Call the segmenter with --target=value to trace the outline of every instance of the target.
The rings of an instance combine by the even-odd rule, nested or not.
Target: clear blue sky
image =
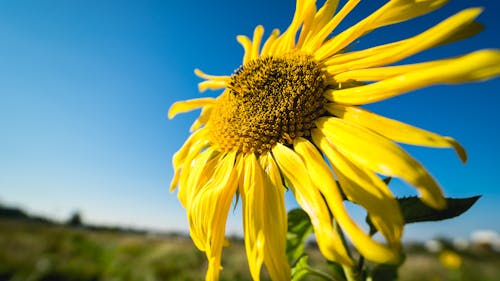
[[[277,26],[282,30],[289,24],[294,8],[294,1],[233,1],[225,0],[203,1],[65,1],[11,0],[0,2],[0,202],[59,219],[66,219],[74,210],[80,210],[87,222],[117,224],[187,232],[187,223],[184,211],[168,188],[172,174],[171,157],[188,135],[188,127],[198,113],[181,115],[173,120],[167,120],[168,108],[174,101],[219,93],[198,93],[193,69],[197,67],[212,74],[229,74],[240,65],[243,51],[234,38],[239,34],[250,35],[257,24],[263,24],[268,32]],[[428,168],[443,186],[448,196],[460,197],[482,194],[483,198],[465,216],[443,223],[428,223],[406,228],[406,239],[422,239],[441,234],[466,237],[475,229],[491,229],[500,232],[500,220],[496,217],[500,209],[499,166],[500,125],[497,113],[500,102],[500,78],[486,82],[454,86],[438,86],[419,90],[369,107],[376,112],[458,139],[467,149],[470,159],[466,165],[462,165],[452,150],[407,147],[409,151]],[[452,45],[438,48],[416,56],[408,62],[456,55],[482,48],[500,48],[498,12],[500,8],[498,1],[484,0],[472,3],[487,8],[478,20],[487,26],[479,36]],[[408,23],[382,29],[360,40],[356,48],[362,48],[411,36],[464,8],[472,5],[470,1],[453,1],[443,9]],[[366,1],[357,8],[344,26],[365,16],[383,1]],[[235,211],[230,216],[228,230],[233,233],[240,233],[239,212]],[[392,186],[397,194],[413,194],[413,189],[396,181]],[[362,218],[359,210],[353,210],[355,216]]]

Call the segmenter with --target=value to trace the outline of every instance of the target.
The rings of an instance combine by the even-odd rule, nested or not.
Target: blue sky
[[[199,94],[193,68],[199,68],[211,74],[230,74],[241,62],[242,50],[234,37],[239,34],[250,35],[256,25],[263,24],[268,32],[276,27],[284,31],[293,14],[294,1],[137,1],[44,1],[12,0],[0,2],[0,202],[59,219],[66,219],[74,210],[79,210],[87,222],[117,224],[187,232],[187,221],[175,193],[169,193],[168,186],[172,174],[171,157],[188,135],[188,127],[198,113],[183,114],[172,120],[167,119],[168,108],[174,101],[207,95],[216,96],[217,92]],[[490,229],[500,232],[500,223],[496,216],[500,209],[500,191],[498,187],[500,127],[496,113],[500,98],[500,79],[454,86],[434,86],[369,106],[376,112],[441,134],[453,136],[466,147],[470,160],[463,166],[452,150],[406,147],[440,182],[448,196],[461,197],[482,194],[482,199],[465,216],[442,223],[428,223],[407,227],[405,236],[409,239],[424,239],[440,235],[467,237],[474,229]],[[474,1],[474,5],[487,8],[478,20],[487,27],[482,33],[470,39],[422,53],[406,62],[419,61],[458,55],[478,49],[500,47],[498,13],[500,6],[496,1]],[[470,1],[454,1],[433,14],[406,23],[381,29],[359,40],[355,48],[363,48],[412,36],[469,5]],[[384,1],[364,1],[342,26],[347,26],[369,14]],[[228,228],[230,233],[240,233],[240,214],[231,212]],[[391,186],[395,193],[402,195],[414,194],[414,190],[401,182],[396,181]],[[363,213],[353,208],[353,214],[360,219]]]

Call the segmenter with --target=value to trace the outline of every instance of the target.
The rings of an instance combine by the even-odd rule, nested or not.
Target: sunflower
[[[207,75],[198,69],[195,73],[205,80],[199,84],[199,91],[224,89],[218,98],[202,98],[176,102],[170,108],[169,119],[179,113],[201,108],[201,114],[191,127],[192,134],[173,158],[174,174],[170,190],[178,189],[178,198],[186,210],[192,239],[197,247],[206,253],[208,261],[207,281],[219,278],[227,215],[234,197],[241,196],[246,253],[252,278],[257,279],[264,264],[272,280],[290,280],[290,270],[285,253],[287,225],[284,192],[290,189],[301,208],[310,216],[320,251],[328,259],[347,266],[353,266],[353,260],[337,230],[337,224],[364,258],[380,263],[397,262],[400,258],[403,221],[398,203],[381,176],[397,177],[415,187],[423,202],[434,208],[444,208],[445,201],[440,187],[423,166],[400,147],[397,143],[434,147],[452,147],[464,163],[467,157],[464,149],[452,138],[440,135],[380,116],[361,107],[423,87],[443,83],[449,84],[488,79],[500,73],[500,52],[496,50],[482,50],[454,58],[404,65],[393,64],[423,50],[458,40],[477,33],[481,26],[473,21],[481,12],[481,8],[465,9],[414,37],[358,51],[347,51],[353,41],[377,28],[405,21],[433,11],[445,4],[447,0],[398,0],[390,1],[356,24],[332,36],[332,32],[360,1],[349,0],[336,13],[338,1],[326,1],[318,10],[314,0],[297,0],[293,20],[285,32],[275,29],[263,40],[264,28],[257,25],[251,38],[238,35],[237,40],[244,48],[243,64],[230,76]],[[343,203],[344,197],[364,208],[384,241],[375,240],[350,217]]]

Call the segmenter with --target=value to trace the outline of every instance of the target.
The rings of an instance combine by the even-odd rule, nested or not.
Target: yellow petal
[[[376,28],[416,17],[429,12],[444,4],[445,1],[441,0],[418,1],[408,0],[393,0],[395,1],[390,1],[366,18],[331,39],[324,44],[318,50],[318,51],[315,57],[321,61],[333,55],[345,47],[359,37]]]
[[[270,165],[267,157],[262,155],[263,159],[259,162],[252,152],[244,158],[243,192],[241,192],[243,204],[243,212],[245,235],[245,243],[251,275],[254,280],[259,280],[262,263],[265,262],[272,280],[286,280],[290,279],[290,269],[287,262],[286,255],[286,209],[284,203],[284,190],[283,186],[275,186],[269,176],[263,169],[271,169],[278,170]],[[261,164],[265,165],[263,168]]]
[[[294,15],[291,23],[287,29],[280,37],[280,42],[279,51],[281,52],[285,50],[290,50],[295,44],[296,34],[302,23],[304,15],[303,12],[307,2],[311,2],[313,1],[301,0],[296,0],[296,7]]]
[[[207,149],[195,157],[190,163],[189,168],[183,169],[182,171],[185,175],[182,182],[179,187],[178,197],[183,206],[188,209],[193,200],[196,196],[201,188],[211,179],[219,162],[224,155],[215,151],[212,147],[208,147]]]
[[[179,177],[179,169],[183,166],[186,161],[187,155],[194,145],[196,146],[206,142],[206,130],[201,129],[195,132],[190,135],[183,145],[174,155],[172,159],[172,165],[175,173],[170,187],[170,191],[173,191],[177,185]]]
[[[254,30],[252,45],[251,54],[251,59],[255,59],[259,57],[259,49],[262,38],[263,37],[264,29],[262,25],[258,25]]]
[[[190,128],[190,132],[192,132],[198,129],[202,126],[208,122],[210,116],[213,109],[213,106],[206,106],[202,108],[200,115],[195,121]]]
[[[327,61],[328,67],[327,69],[329,73],[334,75],[348,70],[359,69],[377,66],[387,65],[401,60],[426,49],[436,46],[450,38],[454,38],[458,32],[461,32],[469,26],[473,24],[474,19],[481,13],[482,9],[478,8],[470,8],[462,11],[454,15],[434,26],[424,32],[409,39],[385,45],[362,51],[356,52],[353,54],[340,55],[339,58],[333,58]],[[341,65],[338,60],[348,61]],[[371,54],[368,57],[365,52]],[[351,56],[353,56],[350,60],[346,60]],[[362,57],[358,59],[353,59],[356,57]],[[382,52],[379,50],[385,50]]]
[[[198,83],[198,88],[200,92],[203,92],[207,90],[208,89],[212,90],[216,90],[221,89],[226,87],[226,81],[216,81],[209,80],[205,81]]]
[[[349,65],[355,63],[359,60],[370,57],[375,56],[379,54],[385,53],[403,44],[407,41],[403,40],[401,41],[395,42],[382,45],[366,49],[359,51],[355,51],[339,54],[329,58],[323,61],[326,66],[326,70],[332,75],[336,75],[345,71],[354,69]]]
[[[303,24],[301,28],[300,33],[296,47],[301,49],[301,47],[308,35],[311,30],[311,28],[314,23],[314,19],[316,15],[316,5],[309,5],[307,10],[305,12],[304,10],[304,15]]]
[[[250,272],[253,280],[260,280],[260,273],[262,265],[264,261],[264,246],[268,243],[264,230],[265,227],[264,214],[268,212],[267,205],[263,204],[265,196],[264,190],[268,188],[265,184],[264,174],[254,154],[250,153],[244,157],[243,191],[241,195],[243,203],[243,220],[245,236],[245,245]]]
[[[267,243],[265,245],[264,262],[272,280],[289,280],[291,277],[290,267],[286,257],[286,244],[287,222],[287,216],[284,196],[285,188],[282,183],[279,170],[270,153],[259,156],[259,162],[265,174],[265,182],[264,199],[262,204],[266,207],[264,214],[264,231]]]
[[[179,186],[177,195],[179,200],[184,207],[189,211],[189,206],[200,189],[212,176],[219,161],[223,156],[223,154],[215,152],[213,148],[209,147],[208,149],[194,156],[191,156],[190,161],[182,168],[181,173]]]
[[[205,251],[209,263],[206,276],[206,280],[218,280],[221,267],[220,263],[224,242],[225,226],[232,199],[235,193],[238,184],[237,173],[234,168],[236,156],[236,152],[230,152],[219,163],[214,173],[212,180],[208,182],[199,192],[190,206],[188,217],[190,224],[190,230],[191,236],[196,245],[201,245],[200,250]]]
[[[209,75],[205,73],[199,69],[195,69],[194,72],[197,76],[206,80],[219,81],[228,81],[230,78],[230,76],[225,76]]]
[[[318,145],[328,158],[344,192],[349,201],[356,203],[366,209],[374,226],[378,229],[387,240],[395,252],[400,248],[400,241],[403,229],[403,220],[399,205],[385,183],[373,172],[354,164],[346,158],[333,147],[319,131],[314,131],[313,141]]]
[[[438,65],[444,63],[449,62],[448,58],[447,60],[439,60],[421,63],[414,64],[393,66],[373,68],[359,69],[343,72],[339,74],[335,75],[333,81],[338,83],[347,82],[352,80],[359,81],[377,81],[387,79],[396,76],[404,74],[410,72],[424,69]]]
[[[331,172],[323,158],[314,146],[308,141],[298,137],[294,142],[294,149],[302,158],[310,175],[314,185],[319,189],[327,202],[334,217],[342,228],[352,240],[357,249],[367,258],[379,262],[397,262],[399,259],[399,246],[391,248],[376,241],[363,231],[351,218],[345,209],[340,191]],[[385,202],[375,197],[365,196],[366,199],[370,200],[377,199],[376,203],[385,203],[367,210],[371,211],[375,210],[390,213],[383,218],[394,218],[394,213],[398,214],[398,210],[391,209],[392,205]],[[390,226],[395,228],[391,233],[390,240],[392,245],[399,245],[399,241],[402,225],[402,218],[398,217],[399,221],[394,224]],[[393,224],[395,220],[383,221],[387,224]],[[374,200],[370,202],[361,202],[368,204],[373,204]],[[323,141],[317,143],[323,145]],[[395,199],[389,197],[393,202]],[[361,193],[367,190],[360,190]]]
[[[197,76],[206,80],[198,84],[199,92],[203,92],[208,89],[213,90],[215,90],[220,89],[225,87],[227,82],[230,80],[230,76],[221,76],[209,75],[205,73],[198,69],[194,69],[196,70],[194,71]]]
[[[443,38],[443,40],[439,42],[436,43],[434,47],[444,45],[458,41],[475,36],[483,30],[484,30],[484,25],[478,22],[475,21],[468,24],[457,27],[457,28],[454,33],[449,35],[447,38]]]
[[[441,7],[449,1],[447,0],[402,0],[404,1],[399,1],[398,5],[395,5],[385,12],[380,15],[382,16],[378,18],[376,24],[370,27],[372,30],[380,27],[389,25],[405,21],[431,12]]]
[[[341,239],[333,226],[328,209],[319,191],[314,186],[308,174],[308,171],[301,158],[294,151],[279,143],[272,148],[272,153],[284,178],[290,183],[290,188],[293,192],[298,203],[310,217],[321,253],[328,259],[346,265],[354,265],[349,256]]]
[[[451,84],[488,79],[500,75],[500,51],[494,50],[482,50],[451,60],[447,63],[440,64],[427,68],[423,71],[418,70],[410,72],[375,83],[352,88],[337,90],[327,90],[324,94],[327,99],[337,103],[355,105],[372,103],[382,100],[413,90],[427,86],[438,84],[450,83]]]
[[[305,44],[304,49],[306,52],[308,51],[316,54],[316,50],[321,46],[324,41],[331,33],[340,23],[354,8],[361,0],[349,0],[335,16],[329,20],[327,24],[321,25],[315,25],[318,29],[317,32],[311,32],[311,37],[307,39],[307,41]]]
[[[396,144],[386,138],[363,127],[354,123],[339,118],[331,117],[326,118],[322,117],[317,120],[316,124],[319,129],[335,147],[340,152],[353,162],[366,168],[386,176],[399,177],[417,188],[423,201],[434,208],[443,208],[446,204],[440,187],[420,163],[415,160]]]
[[[311,33],[316,33],[324,27],[332,18],[338,6],[338,0],[327,0],[316,14],[314,18],[313,25],[311,28]]]
[[[184,143],[182,147],[175,153],[173,157],[172,162],[174,169],[178,168],[184,163],[189,151],[193,145],[193,144],[205,141],[206,139],[206,135],[207,131],[202,129],[197,131],[193,132]]]
[[[457,141],[450,137],[444,137],[434,133],[421,129],[412,126],[395,120],[389,119],[355,106],[347,106],[336,104],[329,104],[324,107],[332,114],[347,121],[353,122],[370,129],[394,141],[408,144],[433,147],[450,147],[454,148],[461,161],[466,162],[467,158],[465,150]]]
[[[308,13],[314,9],[315,9],[315,1],[305,0],[296,0],[296,8],[295,13],[293,19],[291,23],[287,29],[277,40],[274,53],[279,54],[287,52],[295,47],[295,43],[297,32],[301,26],[304,20]]]
[[[182,164],[177,168],[182,168],[182,172],[179,179],[179,187],[182,188],[186,186],[189,179],[190,173],[191,168],[193,168],[193,159],[194,159],[199,155],[202,150],[209,146],[208,140],[205,138],[199,138],[201,139],[197,142],[193,143],[186,155]],[[206,129],[202,129],[204,134],[206,134]]]
[[[193,99],[184,101],[180,101],[176,102],[170,107],[168,115],[168,118],[171,119],[177,114],[193,110],[207,105],[211,105],[215,104],[216,99],[212,98],[200,98],[196,99]]]
[[[262,48],[261,54],[262,58],[264,56],[271,55],[273,54],[269,51],[273,49],[272,48],[276,40],[280,33],[281,32],[277,29],[274,29],[271,33],[271,34],[264,44]]]
[[[251,60],[252,50],[252,43],[250,39],[246,36],[242,35],[238,35],[237,37],[237,41],[241,44],[244,49],[244,55],[242,65],[243,63],[243,65],[247,63]]]
[[[362,50],[339,54],[327,59],[324,63],[328,72],[333,75],[342,75],[344,81],[343,74],[348,70],[358,69],[362,71],[368,67],[387,65],[391,61],[386,60],[393,57],[394,53],[400,53],[402,49],[408,50],[408,48],[400,46],[418,45],[422,38],[411,38],[378,46]],[[441,32],[442,38],[434,41],[434,45],[428,45],[425,47],[430,48],[451,43],[457,41],[476,35],[485,28],[480,23],[474,22],[466,22],[468,23],[456,26],[452,33],[445,33]],[[360,81],[374,81],[383,79],[385,78],[364,78],[361,74]],[[382,68],[378,75],[382,75],[387,71],[392,71],[392,67]],[[392,58],[393,63],[402,57],[396,57],[396,59]],[[415,63],[406,67],[413,67],[418,66]],[[418,65],[421,67],[428,63],[418,64]],[[414,53],[406,53],[406,56],[412,55]],[[386,78],[394,75],[389,73]],[[384,53],[385,55],[384,59],[380,59]],[[394,68],[399,68],[399,65]],[[346,72],[351,74],[351,71]],[[414,52],[421,49],[414,50]]]
[[[207,216],[206,220],[203,224],[198,222],[201,220],[198,216],[200,212],[199,208],[207,208],[208,206],[200,205],[204,202],[200,199],[204,196],[207,196],[216,191],[214,187],[207,189],[212,184],[217,172],[217,180],[221,181],[221,168],[227,168],[227,162],[223,161],[227,155],[220,153],[215,161],[210,161],[216,165],[211,165],[210,175],[206,175],[211,179],[195,192],[191,192],[195,190],[193,189],[187,192],[191,196],[188,200],[186,206],[186,212],[189,224],[190,224],[190,235],[197,248],[202,251],[206,251],[208,246],[207,235],[208,229],[207,225],[210,219],[208,211],[214,211],[209,209],[205,215]],[[190,185],[185,187],[191,187]]]

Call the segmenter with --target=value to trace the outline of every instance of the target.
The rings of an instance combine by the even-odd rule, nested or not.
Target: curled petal
[[[339,118],[331,117],[322,117],[317,120],[316,124],[318,128],[335,148],[348,158],[357,164],[383,175],[400,178],[417,188],[424,202],[434,208],[441,208],[445,207],[445,201],[441,189],[437,183],[421,164],[414,159],[396,144],[384,137],[368,129],[354,123]]]
[[[206,130],[201,129],[201,130],[196,131],[190,135],[183,145],[174,155],[172,159],[172,163],[174,170],[174,176],[170,187],[170,191],[174,190],[178,183],[179,178],[180,174],[180,170],[185,163],[189,163],[190,160],[188,156],[191,150],[196,150],[201,150],[206,143]]]
[[[222,158],[223,154],[216,152],[213,148],[209,147],[198,155],[191,161],[189,166],[182,170],[183,175],[178,192],[178,198],[182,205],[188,210],[193,198],[197,195],[199,191],[210,179],[213,175],[216,168],[219,162]]]
[[[213,109],[213,106],[206,106],[202,108],[202,109],[199,117],[195,120],[190,128],[190,132],[191,132],[195,131],[208,122],[209,119]]]
[[[351,218],[345,209],[340,191],[331,172],[323,158],[314,146],[309,141],[299,138],[294,141],[294,149],[303,159],[315,187],[319,189],[327,202],[330,210],[333,214],[334,218],[348,235],[361,253],[366,257],[371,260],[384,263],[387,262],[396,262],[400,259],[399,250],[399,242],[402,226],[402,218],[398,214],[398,207],[387,203],[394,203],[394,198],[385,194],[378,195],[384,198],[380,200],[375,197],[367,198],[372,200],[372,205],[376,205],[375,208],[366,208],[370,211],[375,214],[385,213],[382,218],[386,219],[383,226],[387,225],[391,230],[385,231],[392,246],[384,245],[374,240],[359,227]],[[316,144],[323,145],[323,142],[315,141]],[[360,194],[366,190],[359,190]],[[371,189],[377,188],[372,186]]]
[[[244,49],[244,52],[243,65],[247,63],[251,60],[252,50],[252,41],[246,36],[242,35],[238,35],[237,37],[237,41],[241,44]]]
[[[279,143],[272,148],[272,153],[284,178],[290,183],[290,187],[293,192],[298,203],[310,217],[318,243],[320,250],[327,259],[339,262],[346,265],[353,265],[353,262],[343,244],[342,240],[334,228],[330,216],[329,211],[319,191],[314,186],[307,172],[306,167],[300,157],[294,151]]]
[[[381,116],[356,106],[348,106],[332,103],[325,106],[330,113],[340,118],[353,122],[370,129],[394,141],[408,144],[433,147],[453,147],[462,162],[466,162],[467,158],[465,150],[457,141],[450,137],[444,137],[434,133],[421,129],[417,128],[401,122],[387,118]]]
[[[232,199],[238,186],[237,173],[234,168],[236,157],[236,152],[226,154],[219,162],[215,170],[212,180],[207,182],[200,190],[189,207],[188,212],[188,217],[190,225],[190,233],[192,238],[196,245],[200,250],[205,251],[209,263],[206,278],[208,280],[218,280],[221,267],[220,260],[225,239],[224,238],[226,222]]]

